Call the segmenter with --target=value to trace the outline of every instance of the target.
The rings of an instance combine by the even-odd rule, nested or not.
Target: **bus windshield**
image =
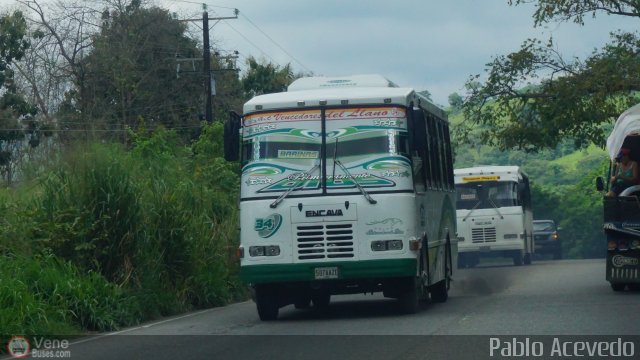
[[[409,158],[408,143],[408,137],[406,133],[379,131],[372,132],[367,138],[352,140],[330,141],[333,139],[328,139],[327,148],[327,158],[331,159],[335,153],[337,158],[350,160],[378,155],[399,155]],[[243,165],[255,161],[286,159],[310,160],[320,158],[320,142],[309,142],[283,141],[280,135],[265,135],[258,138],[253,138],[243,142]]]
[[[289,110],[251,114],[244,118],[242,150],[243,182],[242,197],[285,192],[292,188],[292,195],[312,195],[325,190],[331,193],[344,193],[361,192],[360,188],[380,188],[412,191],[413,187],[406,115],[405,109],[397,106],[365,107],[301,110]],[[323,141],[326,146],[323,154]],[[323,131],[323,118],[325,126]]]
[[[456,184],[456,203],[457,209],[483,209],[497,207],[520,206],[517,190],[517,182],[506,182],[488,181],[486,182],[473,182],[460,184]]]

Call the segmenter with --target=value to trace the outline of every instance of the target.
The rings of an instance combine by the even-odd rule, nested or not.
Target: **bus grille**
[[[486,228],[472,228],[472,243],[496,242],[496,229],[493,227]]]
[[[640,280],[639,273],[638,269],[626,268],[613,268],[613,266],[610,270],[610,280],[619,280],[636,281]]]
[[[354,248],[353,227],[352,223],[334,224],[318,224],[297,226],[296,230],[297,240],[297,252],[299,260],[346,258],[350,258],[354,257]]]

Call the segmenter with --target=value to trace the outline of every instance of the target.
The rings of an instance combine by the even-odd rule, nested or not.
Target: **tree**
[[[20,120],[35,115],[36,109],[25,100],[17,91],[14,79],[13,63],[21,58],[30,43],[25,39],[27,28],[26,20],[21,12],[16,11],[11,14],[0,17],[0,170],[5,181],[10,184],[13,178],[17,158],[21,158],[15,154],[20,150],[25,133]]]
[[[451,107],[452,111],[456,112],[461,109],[464,102],[464,100],[461,95],[459,95],[456,91],[448,96],[448,102]]]
[[[250,57],[246,60],[248,68],[241,80],[246,97],[249,98],[258,95],[285,91],[287,86],[295,79],[301,76],[294,74],[289,63],[282,67],[267,62],[263,60],[259,62],[254,57]]]
[[[611,34],[611,42],[593,53],[585,61],[575,58],[568,60],[562,57],[551,39],[545,42],[535,39],[527,39],[518,51],[494,58],[487,66],[487,81],[479,83],[480,75],[472,76],[466,84],[469,95],[463,106],[466,122],[456,133],[458,141],[463,141],[471,135],[470,129],[478,124],[484,125],[480,138],[484,143],[498,146],[502,149],[522,149],[526,151],[537,151],[544,148],[555,148],[558,143],[567,138],[573,139],[576,147],[581,148],[591,143],[603,145],[605,137],[604,125],[610,123],[625,109],[636,102],[636,93],[640,88],[640,39],[637,33],[617,32]],[[600,13],[640,18],[640,2],[633,1],[583,0],[510,0],[511,5],[536,3],[536,10],[533,17],[536,26],[552,21],[572,21],[583,25],[584,16]]]
[[[81,61],[84,55],[91,47],[91,35],[97,31],[100,12],[88,7],[88,3],[77,0],[66,0],[53,3],[35,0],[19,0],[17,1],[30,11],[27,18],[30,30],[30,40],[32,45],[21,61],[15,65],[20,77],[22,90],[38,108],[40,115],[48,122],[56,121],[64,128],[69,126],[59,119],[54,119],[55,113],[65,98],[65,93],[79,83],[79,95],[84,94],[83,82],[84,74],[84,68]]]

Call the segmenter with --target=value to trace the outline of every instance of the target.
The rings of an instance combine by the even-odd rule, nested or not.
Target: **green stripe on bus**
[[[417,273],[417,263],[416,259],[386,259],[384,260],[378,260],[331,262],[323,262],[287,264],[275,264],[253,265],[242,266],[240,270],[241,279],[247,283],[265,283],[286,282],[309,281],[314,280],[315,268],[326,267],[338,267],[339,271],[339,279],[361,279],[413,276]]]

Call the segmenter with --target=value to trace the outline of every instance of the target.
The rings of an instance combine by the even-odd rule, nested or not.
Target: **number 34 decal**
[[[267,238],[271,236],[276,233],[282,223],[282,216],[279,214],[272,214],[265,218],[256,218],[254,226],[254,230],[257,231],[260,237]]]

